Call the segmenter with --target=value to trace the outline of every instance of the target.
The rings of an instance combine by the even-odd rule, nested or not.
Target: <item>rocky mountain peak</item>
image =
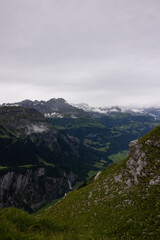
[[[65,117],[69,117],[74,118],[79,117],[83,117],[83,116],[87,117],[90,115],[83,110],[72,106],[71,104],[67,103],[65,99],[61,98],[52,98],[53,99],[51,99],[47,101],[40,100],[42,101],[37,100],[33,101],[27,99],[23,101],[14,103],[2,104],[2,106],[18,106],[26,108],[32,108],[37,110],[43,114],[47,117],[56,117],[60,118]]]
[[[56,103],[66,104],[67,103],[65,99],[61,98],[56,98],[58,99],[54,98],[53,98],[49,100],[48,99],[47,103],[54,103],[58,102]]]

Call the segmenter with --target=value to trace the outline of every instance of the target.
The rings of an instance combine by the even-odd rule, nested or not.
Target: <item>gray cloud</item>
[[[52,97],[63,97],[70,102],[87,102],[92,105],[131,104],[159,104],[160,100],[159,89],[160,91],[160,43],[160,34],[159,27],[160,17],[159,13],[160,7],[160,0],[111,0],[27,0],[0,0],[0,7],[0,102],[11,102],[21,100],[25,98],[38,99],[48,99]]]

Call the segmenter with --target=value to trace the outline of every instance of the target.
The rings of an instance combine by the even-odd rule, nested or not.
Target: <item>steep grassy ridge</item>
[[[157,128],[144,137],[131,143],[130,145],[131,153],[127,160],[122,161],[120,164],[109,167],[85,187],[70,193],[63,199],[53,207],[47,211],[46,215],[53,217],[53,219],[59,226],[63,226],[64,222],[70,228],[76,229],[79,235],[85,233],[92,236],[93,239],[160,239],[160,157],[160,127]]]

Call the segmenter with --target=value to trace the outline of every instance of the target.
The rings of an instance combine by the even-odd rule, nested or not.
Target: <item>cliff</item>
[[[60,171],[53,169],[49,169],[43,167],[39,168],[33,168],[27,169],[11,170],[5,173],[0,176],[0,208],[15,206],[14,207],[22,208],[28,211],[28,212],[32,212],[36,210],[51,201],[59,198],[63,196],[67,192],[72,190],[72,184],[75,179],[74,174],[71,172],[67,174],[65,171]]]

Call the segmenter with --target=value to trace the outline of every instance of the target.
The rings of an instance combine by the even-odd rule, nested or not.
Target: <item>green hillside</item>
[[[52,126],[41,113],[34,109],[28,109],[21,107],[0,107],[0,167],[9,167],[13,168],[18,167],[37,167],[41,166],[60,167],[68,169],[74,172],[78,180],[85,180],[88,172],[91,167],[97,160],[97,156],[75,138],[59,131]]]
[[[118,164],[113,165],[109,167],[104,171],[100,173],[85,186],[79,189],[69,193],[62,199],[51,207],[50,207],[37,216],[31,216],[25,213],[21,210],[11,209],[5,209],[1,210],[0,219],[0,223],[1,239],[54,239],[98,240],[102,239],[109,240],[113,239],[117,240],[121,239],[128,240],[134,239],[139,240],[146,240],[150,239],[155,240],[160,240],[160,156],[160,125],[158,127],[145,136],[130,143],[130,153],[129,157]]]
[[[23,208],[28,211],[32,212],[52,201],[63,196],[67,192],[71,190],[73,185],[79,185],[87,179],[89,170],[97,161],[96,155],[80,143],[77,138],[73,137],[54,128],[41,113],[34,109],[28,109],[20,107],[0,107],[0,208],[12,206]]]
[[[48,119],[53,125],[55,127],[70,135],[77,137],[82,144],[91,149],[98,158],[97,162],[92,165],[91,170],[88,174],[88,176],[92,176],[92,172],[93,173],[97,172],[105,167],[110,163],[119,161],[127,157],[128,153],[128,146],[129,142],[133,140],[141,137],[156,127],[159,123],[159,121],[156,121],[153,117],[149,116],[138,116],[132,115],[128,113],[110,113],[110,115],[97,118],[75,118],[77,119],[69,118],[52,118]]]
[[[47,211],[46,215],[53,217],[53,221],[61,226],[67,223],[67,226],[77,230],[77,235],[85,234],[93,239],[159,239],[160,237],[160,184],[160,162],[159,158],[160,154],[160,147],[159,143],[160,139],[160,126],[144,137],[132,143],[131,148],[131,154],[127,159],[116,165],[109,167],[97,177],[97,179],[93,180],[86,186],[69,194],[56,205]]]

